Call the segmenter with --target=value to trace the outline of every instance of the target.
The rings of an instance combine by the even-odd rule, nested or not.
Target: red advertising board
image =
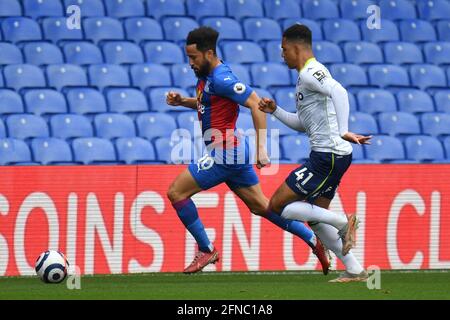
[[[181,223],[166,196],[166,191],[172,181],[186,166],[144,166],[97,166],[3,167],[0,174],[0,276],[25,275],[34,274],[34,262],[40,253],[48,249],[58,249],[66,254],[71,264],[78,266],[83,274],[97,274],[143,272],[180,272],[191,260],[195,253],[195,243]],[[357,246],[353,251],[365,267],[376,265],[383,269],[450,269],[450,165],[352,165],[342,182],[330,209],[350,214],[356,212],[361,221],[357,234]],[[319,270],[317,259],[302,241],[279,229],[266,220],[251,214],[242,202],[226,186],[222,185],[196,195],[194,199],[208,234],[221,255],[220,263],[204,269],[210,271]],[[277,174],[259,176],[264,192],[269,198],[295,165],[281,165]],[[338,263],[333,266],[341,270],[342,264]]]

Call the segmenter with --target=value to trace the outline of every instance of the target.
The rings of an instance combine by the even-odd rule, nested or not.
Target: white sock
[[[311,229],[315,232],[324,245],[326,247],[333,252],[344,264],[346,269],[349,273],[358,274],[362,272],[363,268],[353,254],[351,250],[344,257],[342,254],[342,241],[337,233],[338,231],[336,228],[328,224],[322,223],[319,223],[311,225]]]
[[[331,211],[309,203],[301,201],[298,201],[291,203],[284,208],[281,214],[281,216],[287,219],[303,221],[304,222],[322,222],[333,226],[339,230],[343,228],[347,223],[347,218],[345,214],[340,213],[336,213]]]

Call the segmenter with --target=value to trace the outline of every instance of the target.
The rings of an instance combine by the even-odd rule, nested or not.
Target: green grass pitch
[[[187,300],[193,299],[210,300],[247,300],[251,299],[266,300],[344,299],[450,299],[450,270],[445,271],[381,271],[381,289],[368,290],[366,283],[329,283],[338,273],[333,271],[327,276],[314,272],[254,272],[212,273],[208,272],[192,275],[186,275],[178,273],[161,273],[114,275],[81,276],[81,290],[68,290],[65,280],[62,284],[45,284],[36,277],[6,277],[0,278],[0,299],[132,299]]]

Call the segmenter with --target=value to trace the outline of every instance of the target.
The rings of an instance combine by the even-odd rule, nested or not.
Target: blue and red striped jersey
[[[222,149],[238,148],[239,142],[235,134],[236,123],[239,113],[239,105],[244,105],[246,101],[253,91],[253,89],[239,80],[232,72],[229,66],[223,63],[215,68],[207,78],[199,78],[196,88],[198,118],[201,123],[203,138],[207,146],[216,148],[220,145]],[[215,129],[221,134],[214,134]]]

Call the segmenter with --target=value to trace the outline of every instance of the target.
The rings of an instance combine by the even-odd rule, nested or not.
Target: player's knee
[[[283,206],[277,200],[272,198],[269,203],[269,210],[278,214],[282,214],[281,213],[283,209]]]
[[[172,184],[169,188],[167,192],[167,198],[172,202],[170,203],[174,203],[181,200],[184,200],[180,198],[180,194],[175,186]]]

